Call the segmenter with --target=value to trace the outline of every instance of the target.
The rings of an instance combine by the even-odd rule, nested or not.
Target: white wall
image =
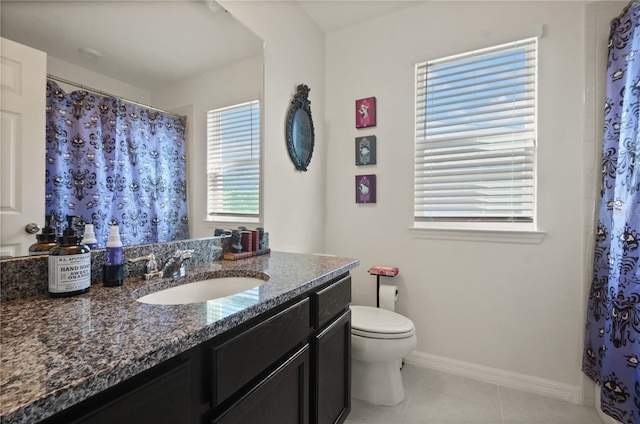
[[[582,383],[580,368],[584,322],[583,297],[584,246],[583,179],[584,9],[584,2],[492,2],[429,2],[383,18],[326,36],[327,198],[326,251],[360,258],[361,266],[354,271],[354,304],[375,303],[375,279],[365,272],[372,265],[391,265],[400,267],[400,274],[389,282],[400,285],[399,311],[415,321],[418,340],[416,357],[427,363],[450,362],[505,372],[511,377],[528,376],[544,380],[543,384],[576,396]],[[411,236],[413,209],[413,147],[414,63],[517,39],[535,33],[540,26],[545,26],[539,46],[538,227],[547,233],[541,244],[528,244],[418,239]],[[378,127],[356,131],[354,123],[354,99],[371,96],[377,97]],[[377,166],[354,166],[354,137],[369,134],[377,135]],[[360,205],[354,203],[354,174],[377,174],[377,204]]]
[[[294,1],[238,1],[220,0],[220,4],[236,18],[263,39],[265,44],[264,131],[263,158],[263,183],[264,227],[269,233],[270,247],[275,250],[311,253],[324,249],[325,180],[325,160],[327,139],[325,135],[325,92],[324,35]],[[307,84],[311,90],[309,96],[315,128],[315,149],[307,172],[296,171],[288,155],[285,138],[285,124],[288,107],[299,83]]]

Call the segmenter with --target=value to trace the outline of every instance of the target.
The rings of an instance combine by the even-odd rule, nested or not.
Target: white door
[[[26,226],[33,222],[40,227],[44,226],[45,192],[45,153],[46,57],[45,53],[0,37],[0,80],[1,84],[0,101],[0,256],[20,256],[28,254],[28,247],[36,241],[35,235],[26,232]]]

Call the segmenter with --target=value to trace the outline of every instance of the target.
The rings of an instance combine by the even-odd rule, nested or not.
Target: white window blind
[[[416,119],[414,213],[416,221],[504,221],[533,222],[535,208],[536,78],[537,39],[530,39],[427,62],[416,65]]]
[[[209,216],[259,217],[260,180],[260,109],[258,100],[207,112],[207,168],[208,188],[207,211]]]

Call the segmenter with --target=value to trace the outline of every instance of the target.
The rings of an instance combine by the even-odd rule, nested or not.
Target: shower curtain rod
[[[49,74],[47,74],[47,78],[60,82],[71,85],[75,87],[101,95],[116,98],[122,101],[138,106],[148,109],[160,112],[175,117],[186,120],[187,116],[173,113],[154,107],[118,96],[96,89],[82,85],[72,81],[68,80]]]

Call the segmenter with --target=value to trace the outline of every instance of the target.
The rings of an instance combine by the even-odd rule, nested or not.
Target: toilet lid
[[[351,325],[353,334],[374,338],[398,338],[409,337],[414,334],[415,330],[413,322],[409,319],[397,313],[384,309],[366,306],[351,305],[350,308],[352,312],[352,320]]]

